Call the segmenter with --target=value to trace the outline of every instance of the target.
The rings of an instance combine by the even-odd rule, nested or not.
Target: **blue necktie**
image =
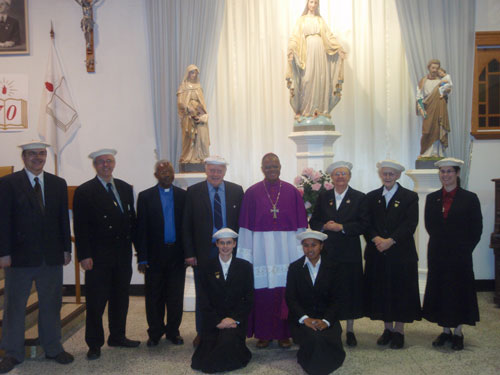
[[[123,212],[114,193],[112,187],[112,183],[107,183],[107,190],[111,197],[114,202],[115,206],[122,212]]]
[[[221,203],[220,197],[218,193],[218,187],[215,188],[214,203],[214,225],[217,230],[221,229],[223,224],[222,214]]]

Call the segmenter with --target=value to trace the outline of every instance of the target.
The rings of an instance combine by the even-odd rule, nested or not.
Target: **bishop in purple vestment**
[[[237,256],[246,260],[253,264],[255,292],[255,301],[253,310],[249,317],[248,328],[248,337],[254,336],[259,340],[257,344],[259,348],[267,347],[272,339],[279,340],[279,345],[284,348],[290,347],[290,334],[287,323],[288,310],[285,300],[286,277],[289,264],[303,255],[301,245],[296,238],[296,234],[307,228],[307,216],[302,198],[298,190],[292,185],[279,179],[281,167],[279,159],[275,154],[269,153],[262,158],[262,170],[265,176],[264,180],[250,187],[244,195],[239,221],[240,226]]]

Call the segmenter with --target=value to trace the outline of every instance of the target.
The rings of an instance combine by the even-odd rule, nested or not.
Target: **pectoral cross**
[[[270,209],[270,211],[273,215],[273,218],[276,219],[277,219],[277,213],[279,213],[279,209],[276,208],[276,204],[275,206],[274,204],[272,209]]]

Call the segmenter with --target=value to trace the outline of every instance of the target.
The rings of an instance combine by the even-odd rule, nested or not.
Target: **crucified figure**
[[[91,47],[91,34],[93,30],[94,26],[94,22],[93,18],[92,9],[93,6],[98,4],[102,0],[74,0],[82,7],[83,17],[81,21],[81,28],[84,33],[85,38],[86,42],[86,47],[89,48]]]

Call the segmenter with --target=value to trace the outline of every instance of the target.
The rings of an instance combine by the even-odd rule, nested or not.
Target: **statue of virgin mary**
[[[319,0],[307,0],[306,6],[302,15],[297,22],[289,40],[287,53],[288,63],[286,79],[290,94],[290,103],[295,113],[296,125],[308,124],[315,125],[332,125],[330,113],[340,100],[343,80],[343,61],[345,57],[345,52],[326,24],[319,12]]]

